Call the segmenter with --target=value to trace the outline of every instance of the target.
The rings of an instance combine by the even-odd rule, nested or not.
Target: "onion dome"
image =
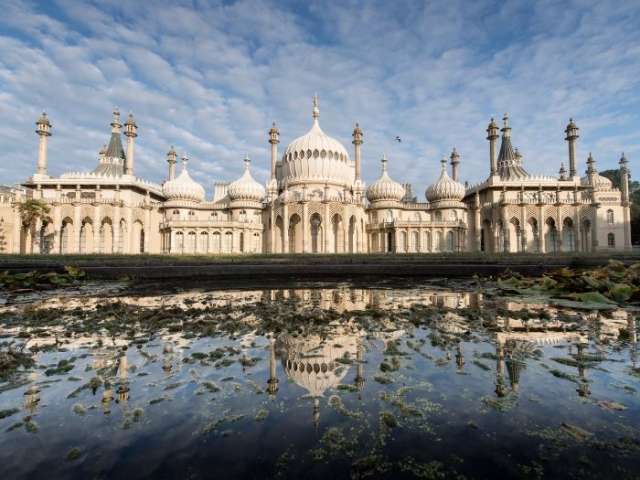
[[[304,135],[292,141],[287,147],[282,158],[284,178],[290,186],[300,183],[307,183],[317,180],[322,184],[327,180],[332,183],[349,186],[354,182],[354,173],[353,166],[346,148],[337,140],[324,133],[319,124],[319,109],[317,95],[313,100],[313,124],[310,130]]]
[[[446,166],[447,160],[443,158],[441,161],[441,171],[439,179],[433,184],[428,187],[425,193],[426,197],[429,202],[450,201],[461,201],[465,194],[465,189],[464,185],[450,178],[446,171]]]
[[[184,157],[182,158],[183,166],[181,173],[175,178],[164,183],[163,188],[163,192],[167,199],[168,200],[180,200],[196,202],[201,202],[205,196],[205,191],[203,187],[192,179],[189,174],[187,168],[188,159]]]
[[[367,198],[370,202],[383,201],[401,201],[405,194],[405,190],[402,185],[396,182],[389,177],[387,171],[387,159],[385,154],[381,160],[382,166],[382,174],[379,179],[367,188]]]
[[[250,161],[247,155],[244,160],[245,167],[243,175],[237,180],[228,185],[228,195],[231,200],[244,200],[260,202],[265,196],[265,188],[253,178],[250,172]]]

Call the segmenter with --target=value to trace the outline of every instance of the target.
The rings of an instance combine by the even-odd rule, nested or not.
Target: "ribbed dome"
[[[446,171],[446,158],[441,161],[442,164],[440,176],[436,182],[428,187],[425,193],[426,197],[429,202],[434,202],[450,200],[453,201],[460,201],[464,196],[466,191],[464,185],[450,178]]]
[[[326,181],[347,186],[351,186],[354,180],[354,169],[347,150],[340,142],[324,133],[319,124],[319,111],[317,97],[314,97],[313,118],[313,124],[310,130],[304,135],[292,141],[287,147],[282,158],[283,168],[283,175],[289,185],[295,185],[297,181],[313,182],[318,179],[322,184]]]
[[[614,186],[611,180],[597,173],[595,175],[595,189],[610,189]],[[588,175],[581,177],[581,185],[585,186],[589,186],[589,179]]]
[[[246,200],[259,202],[265,197],[265,188],[252,177],[249,166],[250,165],[250,161],[248,157],[244,158],[245,167],[243,175],[237,180],[229,184],[227,191],[230,200]]]
[[[382,174],[379,179],[368,187],[366,192],[368,200],[372,202],[379,201],[399,201],[405,196],[405,190],[402,185],[394,181],[388,176],[387,169],[387,160],[385,155],[382,159]]]
[[[165,182],[163,186],[163,192],[168,200],[181,200],[197,202],[204,200],[205,195],[205,191],[203,187],[192,179],[189,174],[187,168],[188,159],[183,157],[183,168],[180,174],[175,179]]]

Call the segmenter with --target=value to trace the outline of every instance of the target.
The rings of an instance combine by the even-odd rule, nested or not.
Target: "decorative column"
[[[97,184],[95,193],[96,197],[93,203],[93,237],[94,235],[93,244],[93,251],[88,253],[102,253],[101,249],[100,236],[101,225],[100,222],[100,216],[101,211],[100,204],[101,194],[100,185]]]
[[[475,239],[476,247],[476,251],[479,252],[481,251],[481,237],[482,233],[481,216],[480,201],[479,192],[476,190],[474,197],[474,205],[473,209],[474,221]],[[487,245],[485,245],[485,250],[488,250]]]
[[[116,184],[115,198],[115,202],[113,203],[114,209],[113,220],[113,224],[112,233],[113,231],[112,252],[115,253],[122,253],[121,248],[121,244],[120,239],[121,235],[120,228],[120,186]]]
[[[542,196],[542,185],[539,185],[538,192],[538,205],[539,209],[538,216],[538,235],[539,253],[546,253],[545,236],[546,224],[544,216],[544,202]]]
[[[74,244],[70,250],[76,253],[80,253],[80,246],[81,230],[82,226],[81,221],[81,211],[80,194],[81,196],[80,185],[76,186],[75,197],[73,204],[74,214]]]
[[[452,179],[457,182],[459,181],[459,170],[460,156],[457,152],[455,147],[454,147],[450,157],[451,161],[452,173]]]
[[[51,136],[51,124],[45,112],[44,111],[36,123],[37,128],[35,132],[39,135],[39,146],[37,166],[36,174],[42,176],[47,176],[47,149],[48,137]]]
[[[621,187],[622,197],[623,217],[624,239],[624,246],[625,250],[629,250],[632,248],[631,239],[630,212],[629,180],[630,176],[630,172],[628,166],[628,162],[623,152],[619,162],[620,168]]]
[[[499,137],[499,130],[498,126],[492,117],[489,126],[488,124],[487,133],[487,140],[489,140],[490,158],[490,175],[493,176],[497,175],[497,167],[496,144],[497,140]]]
[[[53,221],[54,225],[53,234],[53,241],[51,253],[57,254],[60,253],[61,236],[62,226],[61,216],[60,193],[60,185],[57,185],[56,190],[56,198],[53,204]]]
[[[150,217],[151,211],[150,192],[147,190],[145,198],[145,203],[144,207],[145,211],[144,224],[144,244],[143,242],[144,253],[149,253],[150,239]],[[196,237],[196,248],[198,240]]]
[[[137,135],[137,126],[134,119],[133,115],[129,113],[127,121],[125,123],[125,131],[124,133],[127,138],[127,151],[126,158],[125,175],[134,175],[134,140]]]
[[[568,143],[569,161],[569,178],[572,179],[577,176],[576,161],[576,142],[579,137],[578,133],[579,129],[571,117],[570,121],[565,130],[566,135],[565,139]]]

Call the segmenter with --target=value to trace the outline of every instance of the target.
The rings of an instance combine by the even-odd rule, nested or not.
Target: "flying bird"
[[[401,143],[402,141],[400,137],[398,136],[396,136],[395,139],[397,142]]]

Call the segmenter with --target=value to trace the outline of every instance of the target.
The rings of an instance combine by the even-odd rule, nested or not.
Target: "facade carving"
[[[213,197],[208,199],[204,188],[189,175],[187,157],[182,158],[180,173],[175,172],[179,157],[172,146],[167,155],[168,177],[161,186],[134,176],[135,141],[138,127],[131,113],[122,126],[118,110],[113,113],[110,141],[99,151],[97,168],[90,172],[70,172],[57,177],[48,176],[47,148],[52,126],[45,113],[36,122],[39,146],[35,173],[19,187],[0,191],[0,251],[14,253],[74,254],[151,253],[190,254],[308,253],[509,252],[549,253],[631,249],[628,162],[623,153],[619,163],[623,188],[615,189],[610,180],[598,174],[593,157],[589,154],[585,176],[577,174],[577,150],[578,128],[572,119],[565,130],[569,151],[569,172],[562,163],[557,177],[530,175],[525,168],[522,154],[512,146],[508,115],[504,117],[501,130],[492,118],[486,132],[489,143],[489,177],[473,187],[459,182],[461,157],[454,147],[450,157],[442,159],[440,176],[425,191],[425,202],[418,201],[409,183],[398,183],[389,176],[384,155],[380,177],[367,188],[361,177],[364,133],[357,123],[352,133],[353,160],[345,146],[321,130],[318,97],[313,98],[312,129],[289,144],[279,159],[280,133],[275,122],[269,132],[271,176],[264,187],[252,177],[249,158],[244,159],[244,172],[234,183],[215,183]],[[49,213],[25,225],[18,206],[29,198],[41,200],[49,206]]]

